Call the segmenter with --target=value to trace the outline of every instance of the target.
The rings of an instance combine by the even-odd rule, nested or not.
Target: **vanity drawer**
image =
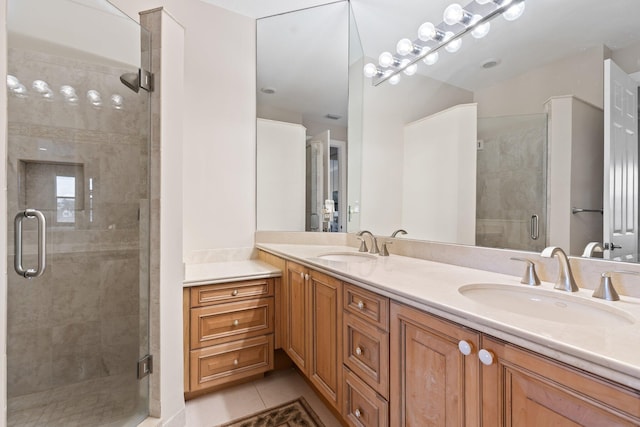
[[[259,280],[241,281],[237,282],[198,286],[191,288],[191,307],[196,307],[210,305],[228,301],[241,300],[249,298],[256,298],[274,296],[274,279],[261,279]]]
[[[368,321],[384,331],[389,331],[389,299],[351,284],[345,284],[344,289],[344,309],[349,312]]]
[[[261,298],[257,299],[221,304],[191,309],[191,350],[230,341],[273,333],[274,329],[274,298]]]
[[[389,411],[388,402],[380,396],[348,369],[344,367],[343,376],[343,402],[344,406],[342,410],[343,415],[349,425],[357,427],[387,427],[389,424]]]
[[[346,312],[344,316],[343,345],[343,362],[346,366],[383,397],[388,399],[389,395],[389,334]]]
[[[191,380],[191,391],[196,391],[206,388],[212,387],[265,372],[272,369],[274,364],[273,356],[274,352],[273,334],[221,344],[190,352]]]

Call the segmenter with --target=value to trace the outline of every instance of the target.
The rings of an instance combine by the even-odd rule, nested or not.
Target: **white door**
[[[311,138],[307,145],[307,159],[306,200],[307,222],[306,231],[326,231],[329,225],[330,217],[325,219],[324,208],[325,202],[328,198],[329,186],[329,161],[330,131],[327,130],[318,134]]]
[[[603,237],[606,249],[605,258],[629,261],[637,261],[638,233],[638,106],[637,98],[638,84],[612,61],[608,58],[605,62],[605,97],[604,179],[603,214]]]

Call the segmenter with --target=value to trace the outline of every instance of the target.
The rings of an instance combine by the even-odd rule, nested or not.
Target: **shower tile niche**
[[[80,164],[42,162],[21,160],[19,164],[19,173],[18,192],[20,209],[34,208],[39,210],[52,212],[51,218],[56,225],[74,225],[76,221],[76,211],[85,210],[84,171],[84,165]]]

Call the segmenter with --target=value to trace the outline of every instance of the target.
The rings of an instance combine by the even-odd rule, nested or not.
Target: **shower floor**
[[[98,426],[118,427],[128,425],[136,425],[142,420],[136,414],[136,407],[143,404],[146,408],[146,403],[139,398],[138,383],[132,383],[130,375],[121,375],[91,380],[54,389],[8,399],[8,427],[34,427],[38,426],[57,427]]]

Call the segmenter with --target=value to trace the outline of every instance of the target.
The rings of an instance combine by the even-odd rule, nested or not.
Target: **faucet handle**
[[[389,256],[389,253],[387,247],[388,244],[393,244],[393,242],[391,241],[385,241],[382,243],[382,247],[380,251],[380,256]]]
[[[531,286],[536,286],[540,285],[540,280],[535,270],[535,263],[529,259],[525,258],[512,257],[511,260],[521,261],[526,263],[526,267],[525,272],[522,278],[520,283]]]
[[[610,301],[618,301],[620,298],[613,284],[612,280],[611,275],[615,273],[624,274],[636,275],[640,275],[640,272],[621,270],[616,270],[612,271],[609,271],[602,273],[599,287],[595,290],[592,296],[596,298],[604,299]]]
[[[357,239],[361,241],[359,249],[359,252],[368,252],[368,248],[366,244],[365,239],[362,237],[357,237]]]

